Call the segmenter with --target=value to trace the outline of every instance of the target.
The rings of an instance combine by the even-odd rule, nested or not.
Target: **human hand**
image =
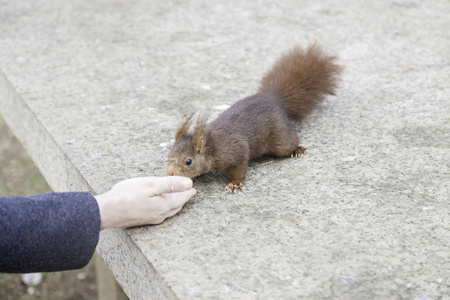
[[[158,224],[179,212],[185,203],[196,194],[196,190],[192,186],[193,184],[191,179],[184,177],[172,176],[166,177],[143,177],[128,179],[120,182],[115,185],[108,191],[103,194],[95,196],[99,206],[101,218],[101,229],[117,227],[130,227],[148,224]]]

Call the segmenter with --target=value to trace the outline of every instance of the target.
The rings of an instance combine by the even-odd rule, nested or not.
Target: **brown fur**
[[[318,102],[322,101],[326,94],[333,94],[336,87],[336,76],[340,73],[341,67],[334,63],[335,57],[325,55],[321,49],[315,45],[311,45],[305,52],[302,48],[297,47],[281,57],[269,72],[263,77],[258,93],[274,93],[280,96],[290,116],[293,120],[300,121],[315,107]]]
[[[205,116],[199,118],[193,135],[187,133],[191,123],[192,115],[187,117],[177,130],[174,146],[170,153],[167,171],[168,175],[179,175],[194,178],[213,169],[229,175],[232,181],[227,188],[231,191],[235,191],[239,188],[243,188],[242,183],[246,176],[249,160],[265,155],[280,156],[298,155],[304,153],[304,149],[299,149],[297,133],[291,121],[301,121],[316,105],[327,94],[332,94],[336,86],[337,77],[340,72],[340,67],[334,63],[335,58],[324,54],[317,46],[313,45],[305,51],[297,47],[280,58],[262,80],[257,94],[238,101],[215,120],[207,125]],[[185,164],[189,158],[193,162],[189,165]]]

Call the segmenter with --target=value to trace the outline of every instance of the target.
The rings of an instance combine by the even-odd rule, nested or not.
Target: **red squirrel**
[[[168,161],[167,174],[194,178],[213,169],[226,174],[233,180],[225,187],[230,192],[236,192],[244,189],[243,182],[246,176],[249,160],[266,155],[280,157],[298,157],[306,153],[306,149],[298,145],[298,136],[292,122],[301,122],[327,94],[333,94],[337,84],[337,78],[341,71],[341,67],[335,63],[335,57],[326,55],[318,46],[313,45],[304,50],[297,47],[281,57],[262,79],[258,92],[254,95],[243,99],[237,102],[209,124],[205,115],[199,117],[193,133],[187,133],[192,122],[193,114],[184,119],[179,126],[176,132],[174,145],[169,154]]]

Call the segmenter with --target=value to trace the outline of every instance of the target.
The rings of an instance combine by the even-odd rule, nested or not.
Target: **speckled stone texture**
[[[297,126],[302,146],[309,148],[309,154],[299,159],[261,159],[251,163],[243,192],[232,196],[223,190],[229,179],[214,172],[194,181],[199,193],[177,216],[158,226],[147,226],[126,230],[116,229],[102,232],[98,251],[130,298],[239,299],[449,299],[450,291],[450,165],[450,2],[442,0],[428,1],[239,1],[37,1],[0,1],[0,112],[55,190],[89,190],[100,194],[119,180],[136,176],[165,176],[166,158],[179,120],[186,112],[209,111],[212,119],[236,101],[255,92],[265,70],[285,51],[297,44],[303,46],[316,42],[330,53],[338,56],[345,69],[336,95],[328,98],[304,123]]]

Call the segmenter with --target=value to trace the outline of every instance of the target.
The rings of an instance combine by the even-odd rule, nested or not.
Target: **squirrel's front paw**
[[[232,181],[232,182],[228,184],[225,188],[227,190],[231,193],[237,193],[240,188],[242,192],[244,189],[243,183],[240,181]]]
[[[298,146],[296,150],[295,149],[291,155],[291,157],[301,157],[302,154],[307,154],[307,152],[306,148],[305,148],[301,146]]]

